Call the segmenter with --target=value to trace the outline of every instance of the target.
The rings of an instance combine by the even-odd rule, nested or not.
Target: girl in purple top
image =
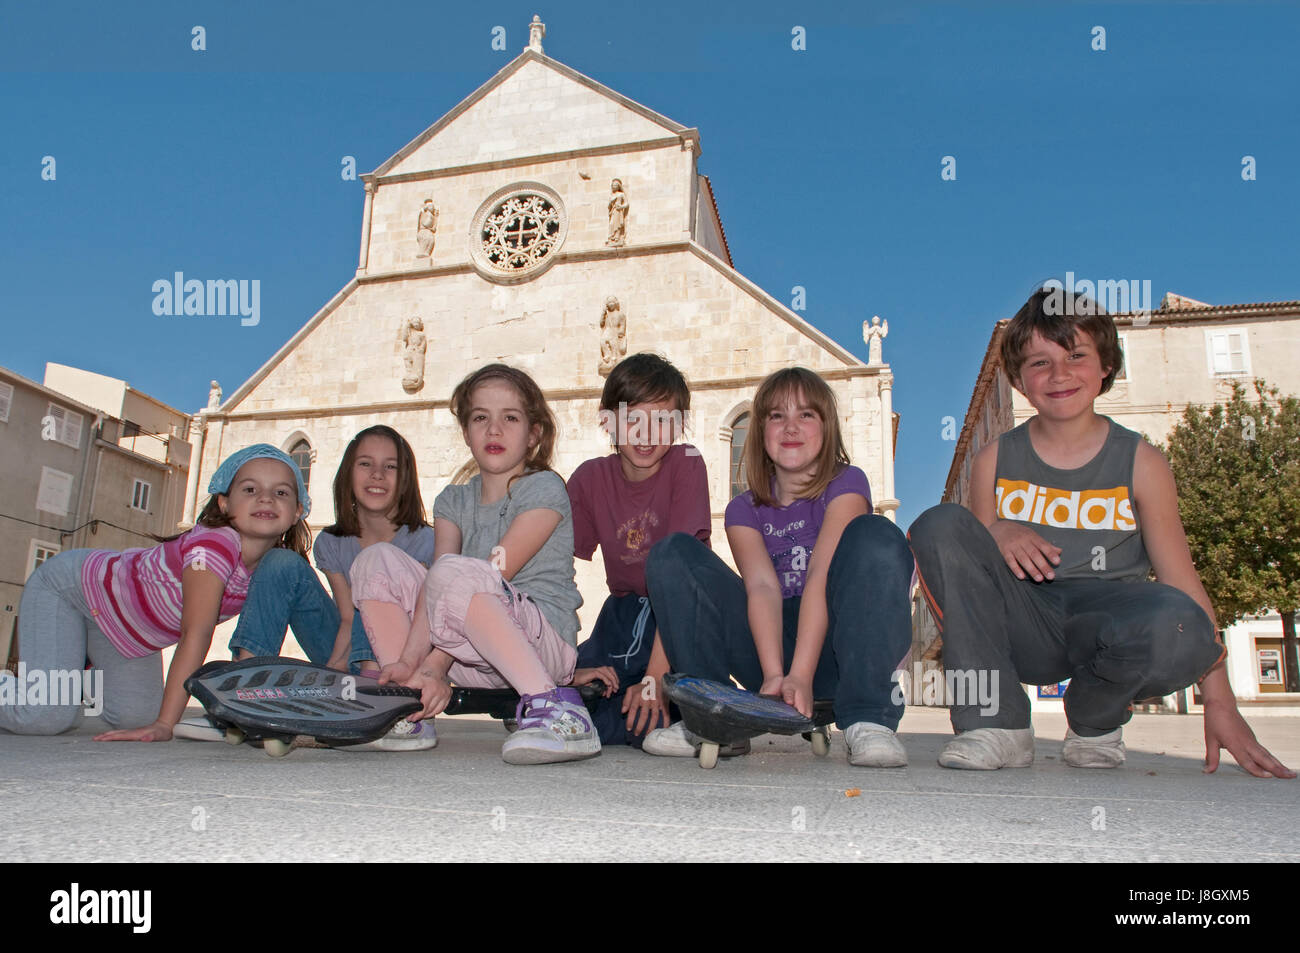
[[[752,412],[756,425],[745,447],[745,467],[752,488],[731,501],[726,512],[726,531],[739,576],[699,541],[682,533],[668,538],[653,549],[646,566],[648,588],[667,655],[674,671],[724,682],[733,675],[746,689],[781,698],[808,716],[815,698],[833,698],[837,725],[844,731],[852,765],[887,767],[906,765],[906,752],[894,733],[904,709],[891,677],[911,644],[909,590],[913,561],[904,534],[889,519],[870,514],[870,492],[865,473],[850,465],[839,430],[835,396],[826,383],[811,370],[793,367],[768,376],[755,395]],[[653,754],[692,756],[700,743],[680,722],[648,734],[642,749]]]

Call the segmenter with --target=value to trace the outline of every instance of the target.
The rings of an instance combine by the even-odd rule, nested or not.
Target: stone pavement
[[[693,760],[655,758],[630,749],[608,749],[595,760],[556,766],[510,767],[499,759],[503,728],[488,719],[440,718],[438,749],[419,753],[355,753],[303,747],[278,760],[253,747],[179,741],[163,744],[95,744],[93,719],[72,733],[48,739],[0,734],[0,818],[7,861],[387,861],[391,860],[934,861],[1300,861],[1300,788],[1295,781],[1254,780],[1225,758],[1216,776],[1203,775],[1200,717],[1138,714],[1127,729],[1128,763],[1117,771],[1072,770],[1059,760],[1064,716],[1036,713],[1037,759],[1033,768],[985,773],[942,770],[935,761],[950,732],[944,710],[909,708],[901,732],[912,766],[895,770],[866,770],[847,766],[842,735],[835,733],[830,758],[815,758],[801,739],[762,737],[750,755],[702,771]],[[1300,717],[1252,718],[1259,739],[1293,769],[1300,763]]]

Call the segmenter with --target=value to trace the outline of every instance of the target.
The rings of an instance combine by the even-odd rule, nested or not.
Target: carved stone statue
[[[539,53],[543,53],[542,40],[546,33],[546,28],[539,15],[534,15],[529,26],[529,43],[528,48],[534,50]]]
[[[409,393],[418,392],[423,386],[424,380],[426,341],[422,322],[419,317],[411,317],[405,322],[400,337],[402,345],[404,369],[402,383],[403,388]]]
[[[608,203],[609,225],[609,231],[606,245],[618,247],[624,246],[626,241],[626,223],[629,207],[629,203],[620,179],[613,179],[611,185],[611,197]]]
[[[214,410],[219,408],[222,401],[223,393],[219,383],[213,379],[210,383],[207,408]]]
[[[863,337],[869,348],[868,365],[882,365],[882,342],[888,333],[888,321],[882,322],[878,315],[873,317],[870,324],[864,321],[863,326]]]
[[[606,300],[600,321],[601,337],[601,355],[598,371],[603,376],[607,376],[627,352],[626,331],[626,318],[616,297],[610,296]]]
[[[419,248],[418,258],[431,258],[434,249],[438,215],[438,209],[434,206],[432,198],[426,198],[418,217],[416,240]]]

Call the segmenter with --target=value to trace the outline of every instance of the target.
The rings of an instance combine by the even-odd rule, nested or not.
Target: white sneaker
[[[174,738],[196,741],[223,741],[225,737],[224,730],[211,721],[207,716],[203,715],[184,719],[173,725],[172,733]]]
[[[654,755],[670,757],[696,757],[704,739],[687,730],[683,721],[679,721],[666,728],[654,729],[645,736],[642,746],[644,752]],[[750,740],[746,740],[734,745],[721,745],[719,749],[719,757],[732,757],[750,754],[751,747]]]
[[[657,728],[647,733],[643,741],[642,750],[653,755],[669,757],[695,757],[700,743],[698,737],[687,731],[683,722],[679,721],[666,728]]]
[[[844,732],[849,751],[849,761],[850,765],[882,768],[905,767],[908,762],[906,750],[894,731],[883,725],[864,721],[851,724]]]
[[[352,751],[415,751],[432,749],[438,744],[433,719],[426,719],[416,722],[400,719],[384,736],[364,744],[339,746],[339,750]]]
[[[589,712],[576,689],[561,686],[539,695],[522,695],[517,711],[518,728],[505,742],[502,749],[503,760],[510,764],[543,764],[585,759],[599,755],[602,748]]]
[[[1103,735],[1094,737],[1081,737],[1068,727],[1063,748],[1063,760],[1071,766],[1082,768],[1114,768],[1124,764],[1126,757],[1126,750],[1122,740],[1122,727]]]
[[[950,768],[973,770],[993,770],[1005,767],[1027,767],[1032,764],[1034,756],[1034,739],[1032,727],[1024,729],[975,729],[958,734],[945,746],[938,759],[940,765]]]

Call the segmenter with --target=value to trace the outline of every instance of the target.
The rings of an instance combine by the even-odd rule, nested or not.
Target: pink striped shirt
[[[213,528],[197,526],[177,538],[150,548],[92,552],[82,565],[82,590],[101,630],[125,658],[140,658],[178,642],[181,634],[183,569],[193,567],[215,573],[225,584],[218,621],[237,615],[243,607],[251,577],[241,560],[241,538],[232,527]]]

